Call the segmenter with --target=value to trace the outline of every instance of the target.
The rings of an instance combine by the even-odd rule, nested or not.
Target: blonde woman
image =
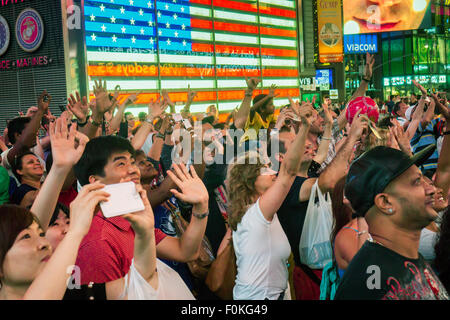
[[[229,219],[230,226],[233,231],[232,237],[234,249],[236,254],[237,273],[233,296],[234,300],[277,300],[290,299],[288,287],[288,270],[286,264],[290,254],[291,250],[288,240],[281,226],[276,213],[283,202],[294,180],[299,168],[304,151],[306,136],[309,130],[313,108],[310,104],[305,104],[301,107],[300,114],[302,123],[299,131],[284,159],[278,174],[263,163],[258,159],[250,159],[254,154],[246,153],[244,157],[245,162],[239,160],[229,169],[227,181],[231,206],[231,213]],[[251,160],[257,160],[254,165]]]

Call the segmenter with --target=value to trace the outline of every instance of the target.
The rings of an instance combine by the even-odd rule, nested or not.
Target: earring
[[[393,213],[393,209],[391,208],[389,208],[388,211],[389,213]]]

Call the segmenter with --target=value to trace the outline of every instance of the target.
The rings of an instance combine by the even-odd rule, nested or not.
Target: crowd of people
[[[51,87],[38,97],[36,106],[30,107],[25,115],[10,119],[1,139],[0,194],[0,299],[101,299],[202,300],[223,299],[246,300],[391,299],[449,299],[450,281],[450,219],[448,203],[450,182],[450,106],[445,93],[428,92],[416,81],[417,93],[406,100],[394,98],[385,105],[375,104],[366,94],[375,59],[368,54],[362,83],[345,105],[334,106],[327,95],[322,101],[293,101],[278,109],[273,105],[278,90],[273,84],[266,94],[255,94],[261,80],[247,77],[243,102],[224,122],[220,120],[218,107],[211,105],[203,114],[191,114],[190,107],[197,93],[189,88],[187,103],[178,114],[166,90],[135,118],[130,110],[140,95],[129,95],[121,102],[118,91],[108,93],[106,82],[96,79],[91,102],[77,92],[69,96],[66,110],[56,117],[49,111]],[[112,199],[105,186],[133,182],[144,209],[106,218],[101,206]]]

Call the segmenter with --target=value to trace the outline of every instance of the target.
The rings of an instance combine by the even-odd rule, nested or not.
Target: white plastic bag
[[[158,259],[157,260],[158,286],[156,290],[141,276],[134,266],[134,259],[129,271],[129,272],[125,277],[125,287],[121,297],[127,296],[129,300],[195,300],[195,299],[191,292],[177,272]]]
[[[299,246],[300,260],[302,263],[307,265],[312,269],[322,269],[332,260],[332,250],[330,242],[330,236],[332,229],[332,214],[331,199],[328,192],[325,197],[318,186],[318,178],[312,188],[305,219]],[[318,198],[318,203],[315,202],[316,194]]]

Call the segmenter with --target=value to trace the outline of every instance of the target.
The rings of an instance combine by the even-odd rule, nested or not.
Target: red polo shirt
[[[116,217],[107,219],[103,217],[102,213],[98,212],[93,219],[91,227],[87,235],[83,239],[79,249],[77,259],[75,265],[80,268],[81,276],[81,284],[84,285],[90,282],[99,283],[104,283],[116,280],[123,277],[128,273],[134,254],[134,232],[129,222],[121,217]],[[156,245],[167,236],[159,229],[155,228],[155,235]]]

